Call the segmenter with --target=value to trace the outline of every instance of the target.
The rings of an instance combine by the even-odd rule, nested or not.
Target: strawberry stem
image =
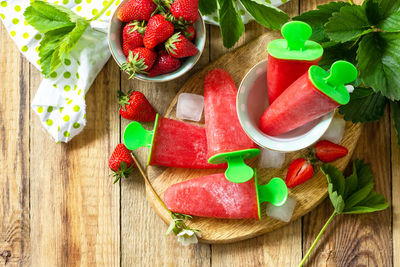
[[[105,7],[104,5],[104,8],[91,19],[90,18],[89,22],[96,20],[115,2],[115,0],[109,0],[109,1]]]
[[[334,211],[319,233],[308,251],[304,257],[301,262],[298,266],[298,267],[302,267],[303,266],[310,255],[312,251],[318,242],[320,238],[326,229],[327,227],[334,218],[338,213],[335,211]]]

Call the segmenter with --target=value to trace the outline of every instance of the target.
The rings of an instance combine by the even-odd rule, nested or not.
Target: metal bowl
[[[297,151],[310,146],[321,138],[328,128],[333,118],[334,111],[322,117],[294,130],[279,136],[270,136],[262,132],[258,126],[260,118],[269,105],[268,101],[267,82],[267,60],[264,60],[253,67],[246,75],[242,81],[239,88],[237,98],[237,111],[240,122],[244,130],[251,139],[260,146],[268,149],[283,152],[290,152]]]
[[[177,70],[171,73],[166,74],[155,77],[148,77],[143,74],[135,74],[134,77],[142,81],[157,82],[165,82],[173,80],[180,77],[186,73],[197,63],[200,58],[205,46],[206,38],[206,31],[205,24],[202,17],[200,12],[198,18],[194,25],[196,33],[195,44],[199,51],[197,55],[183,59],[181,67]],[[122,47],[122,32],[124,23],[119,20],[117,16],[119,10],[128,0],[123,0],[120,4],[115,11],[110,22],[108,30],[108,36],[109,48],[113,57],[116,62],[120,67],[127,62],[127,59],[123,52]]]

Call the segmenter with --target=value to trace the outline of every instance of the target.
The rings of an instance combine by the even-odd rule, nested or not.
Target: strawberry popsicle
[[[228,181],[223,174],[216,174],[185,181],[171,186],[164,192],[164,202],[168,209],[173,212],[195,216],[231,219],[261,219],[260,204],[263,202],[269,202],[276,206],[282,206],[287,200],[288,190],[283,180],[279,178],[274,178],[266,185],[258,185],[257,181],[256,170],[254,178],[244,183],[233,183]]]
[[[124,142],[127,148],[131,150],[135,150],[140,147],[149,147],[150,151],[147,164],[169,167],[183,168],[206,169],[225,168],[226,164],[213,165],[208,163],[207,158],[207,144],[205,130],[203,127],[176,120],[160,117],[157,113],[154,129],[153,131],[146,131],[139,122],[131,122],[126,128],[124,134]]]
[[[281,93],[308,70],[311,65],[318,65],[323,53],[323,48],[317,43],[313,41],[307,40],[312,34],[312,28],[306,23],[298,21],[287,22],[280,31],[285,39],[277,39],[270,42],[267,48],[268,52],[267,81],[269,104],[271,105]]]
[[[228,168],[225,173],[226,177],[229,181],[239,183],[249,181],[253,176],[253,169],[244,163],[244,159],[251,158],[257,156],[260,152],[256,145],[245,133],[240,124],[236,111],[236,103],[237,89],[233,80],[229,73],[221,69],[214,69],[209,72],[205,78],[204,91],[204,102],[205,124],[208,148],[208,162],[213,164],[228,163]]]
[[[261,130],[268,135],[273,136],[284,134],[318,118],[332,111],[336,108],[349,102],[350,96],[345,84],[353,82],[357,76],[357,70],[351,63],[344,61],[337,61],[332,65],[330,73],[317,66],[311,66],[308,72],[307,72],[287,88],[265,112],[260,119],[259,124]]]

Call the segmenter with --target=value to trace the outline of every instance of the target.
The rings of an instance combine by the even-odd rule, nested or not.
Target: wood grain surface
[[[228,51],[223,47],[218,27],[208,26],[208,43],[200,62],[191,73],[173,82],[162,84],[153,84],[128,80],[111,59],[86,96],[88,124],[83,133],[76,137],[68,144],[55,144],[41,126],[38,119],[29,106],[42,77],[20,54],[2,24],[0,30],[0,200],[0,266],[215,266],[296,266],[314,239],[317,233],[332,211],[329,201],[324,202],[309,214],[273,232],[248,240],[225,245],[213,245],[201,244],[183,247],[177,242],[175,236],[165,236],[166,226],[153,210],[146,199],[144,182],[136,170],[131,180],[124,180],[118,185],[113,185],[107,169],[107,160],[114,146],[121,141],[121,133],[128,122],[117,116],[116,89],[128,90],[133,89],[142,91],[161,114],[165,114],[169,105],[181,87],[189,77]],[[400,266],[400,230],[400,151],[397,145],[397,138],[390,123],[390,117],[387,112],[383,120],[365,126],[353,157],[365,158],[371,165],[377,179],[377,190],[385,195],[392,203],[391,209],[377,214],[337,218],[328,229],[317,246],[307,265],[316,266]],[[314,8],[328,0],[293,0],[282,7],[292,15]],[[253,22],[246,26],[246,32],[236,47],[245,44],[267,31]],[[143,149],[139,154],[143,165],[146,153]]]

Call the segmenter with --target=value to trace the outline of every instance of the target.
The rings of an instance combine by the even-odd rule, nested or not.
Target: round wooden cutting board
[[[175,118],[177,98],[181,92],[193,93],[202,95],[204,79],[208,71],[214,68],[221,68],[227,70],[232,76],[237,86],[248,71],[257,63],[266,58],[266,46],[272,39],[281,38],[279,34],[271,32],[263,35],[250,43],[234,51],[224,55],[191,77],[185,84],[172,102],[165,116],[169,118]],[[265,215],[265,205],[262,205],[263,220],[230,220],[195,217],[187,224],[192,228],[201,230],[202,237],[200,241],[206,243],[229,243],[255,237],[283,226],[287,223],[270,218]],[[320,170],[316,170],[313,178],[306,183],[289,190],[289,196],[295,198],[297,202],[293,216],[292,221],[309,212],[317,206],[327,195],[327,183],[326,178]],[[224,170],[202,170],[167,168],[149,166],[147,170],[148,176],[157,194],[162,198],[165,190],[171,185],[183,181],[211,174],[224,172]],[[341,144],[349,149],[349,155],[337,161],[333,164],[343,171],[351,158],[361,132],[361,126],[347,123],[344,137]],[[257,169],[259,183],[264,184],[274,177],[285,178],[289,163],[300,156],[300,152],[286,154],[286,161],[281,169]],[[151,190],[146,186],[146,193],[153,207],[157,213],[168,225],[171,220],[169,213],[162,207]],[[258,158],[249,160],[250,166],[257,167]]]

